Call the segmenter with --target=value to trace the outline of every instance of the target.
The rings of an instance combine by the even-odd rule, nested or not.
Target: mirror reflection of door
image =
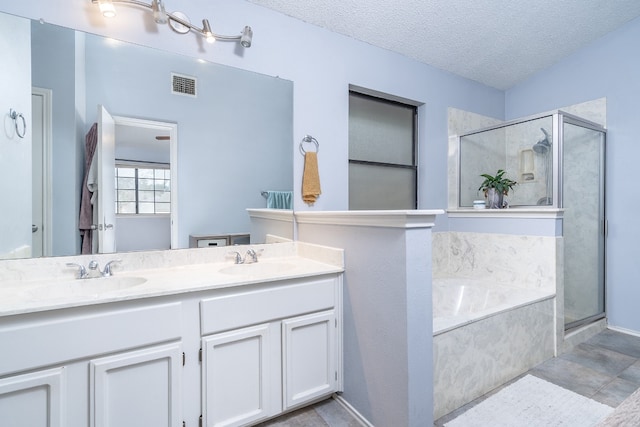
[[[98,106],[98,141],[96,150],[98,170],[97,177],[97,189],[94,190],[94,196],[97,201],[97,207],[94,203],[94,225],[97,225],[98,231],[98,253],[112,253],[116,250],[115,227],[115,189],[114,185],[115,179],[115,122],[113,118],[103,106]],[[97,190],[97,198],[95,196]]]
[[[175,227],[177,176],[176,163],[177,124],[115,116],[115,126],[115,203],[115,238],[118,251],[162,250],[176,247],[177,231]]]
[[[32,88],[32,218],[32,257],[50,256],[52,232],[51,221],[51,148],[52,130],[51,126],[52,120],[52,91],[48,89]]]

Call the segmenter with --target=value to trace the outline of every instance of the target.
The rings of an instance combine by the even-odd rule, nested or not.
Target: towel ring
[[[10,112],[9,115],[10,117],[14,122],[16,133],[20,138],[24,138],[24,137],[26,133],[26,121],[22,113],[18,113],[10,108]],[[20,130],[18,123],[18,118],[22,118],[22,133]]]
[[[303,143],[311,143],[315,144],[316,149],[315,152],[319,152],[319,144],[317,140],[313,137],[309,135],[306,135],[301,141],[299,145],[299,149],[302,155],[304,155],[308,152],[303,148]]]

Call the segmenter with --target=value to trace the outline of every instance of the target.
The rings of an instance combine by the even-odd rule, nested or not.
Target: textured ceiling
[[[254,3],[327,29],[404,55],[430,65],[499,89],[507,89],[555,63],[585,45],[640,15],[640,0],[305,0],[247,0]]]

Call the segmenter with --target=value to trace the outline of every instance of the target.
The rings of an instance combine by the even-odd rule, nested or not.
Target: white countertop
[[[0,283],[0,317],[19,314],[96,304],[178,294],[183,293],[217,289],[342,272],[344,268],[342,250],[295,242],[270,245],[252,245],[205,249],[196,249],[161,252],[167,266],[143,268],[151,263],[148,257],[159,256],[159,252],[146,252],[112,255],[109,259],[123,259],[121,265],[128,263],[129,268],[115,266],[112,278],[75,279],[76,270],[66,268],[66,262],[77,262],[86,266],[90,260],[99,256],[51,258],[42,261],[44,270],[50,268],[52,263],[67,274],[51,274],[45,277],[40,274],[22,271],[17,264],[11,265],[11,274],[5,274]],[[238,251],[243,254],[250,247],[255,248],[261,254],[257,263],[235,265],[229,251]],[[24,260],[25,267],[29,269],[38,268],[38,260]],[[170,259],[177,257],[181,260]]]

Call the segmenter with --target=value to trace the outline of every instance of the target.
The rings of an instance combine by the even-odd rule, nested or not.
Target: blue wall
[[[605,36],[555,65],[507,91],[505,97],[506,120],[603,97],[607,98],[607,164],[606,207],[609,224],[609,233],[607,243],[607,311],[610,325],[640,332],[640,316],[637,311],[640,298],[640,266],[637,246],[640,239],[640,227],[637,220],[640,209],[638,181],[633,174],[638,168],[636,160],[640,159],[640,110],[637,105],[640,95],[640,57],[638,48],[640,41],[640,19],[635,19],[620,29]]]

